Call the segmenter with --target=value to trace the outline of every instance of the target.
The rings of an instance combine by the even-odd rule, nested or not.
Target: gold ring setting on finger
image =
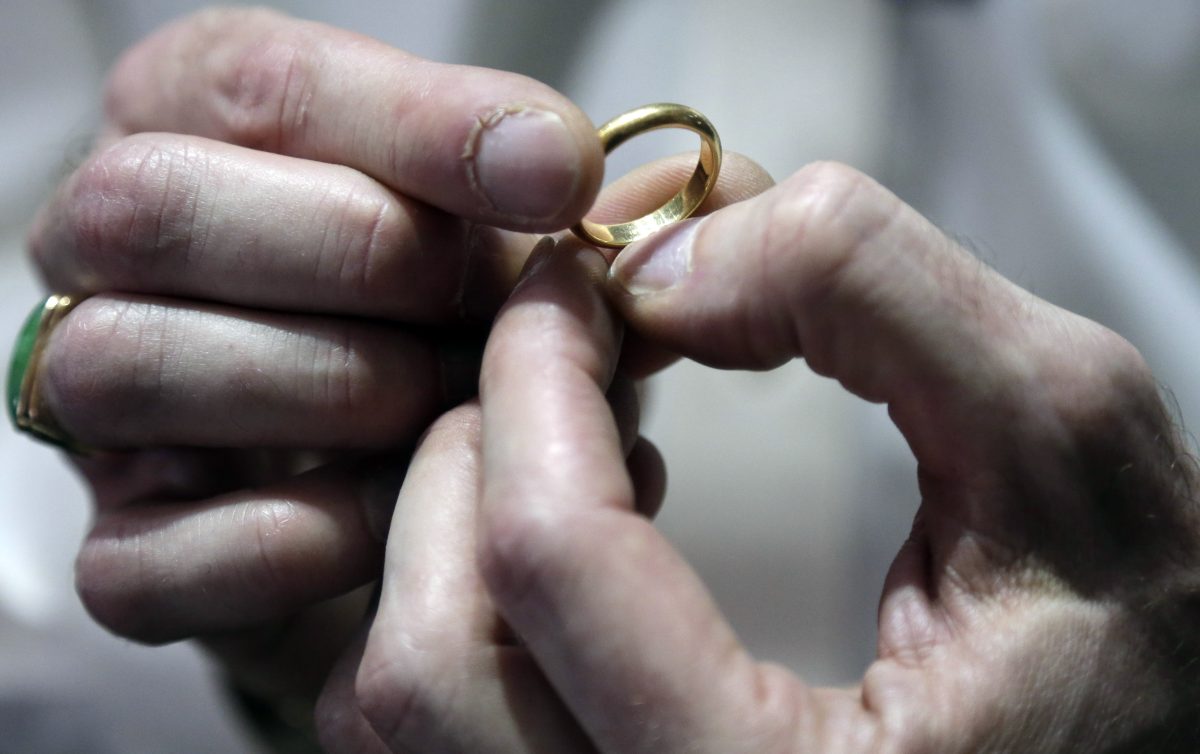
[[[83,298],[76,296],[53,294],[46,298],[29,316],[18,335],[9,363],[7,390],[9,417],[17,429],[39,440],[73,452],[85,451],[66,433],[44,403],[40,375],[43,352],[53,330]]]
[[[616,117],[601,126],[597,132],[606,155],[633,137],[654,130],[666,128],[680,128],[692,131],[700,136],[701,148],[696,168],[682,189],[654,212],[631,221],[605,225],[584,219],[571,229],[580,238],[597,246],[619,249],[692,215],[709,195],[716,184],[722,157],[720,138],[709,119],[691,107],[671,103],[659,103],[640,107]]]

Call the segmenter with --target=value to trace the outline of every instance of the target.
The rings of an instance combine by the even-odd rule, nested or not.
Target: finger
[[[1146,375],[1129,348],[1102,328],[1044,304],[991,271],[879,185],[845,167],[822,164],[810,167],[759,198],[682,225],[624,250],[612,266],[610,291],[622,312],[647,338],[700,360],[722,366],[762,369],[802,355],[816,372],[832,376],[861,397],[887,404],[929,478],[959,478],[987,467],[1013,439],[998,430],[1019,423],[990,421],[998,412],[1061,409],[1089,393],[1081,384],[1135,385]]]
[[[471,366],[448,347],[440,352],[429,343],[403,331],[360,320],[339,320],[181,304],[169,300],[99,296],[83,302],[49,336],[40,373],[45,404],[70,436],[90,447],[109,448],[179,445],[223,447],[381,447],[411,441],[461,383],[475,384]]]
[[[809,693],[799,684],[756,664],[745,652],[693,572],[645,518],[634,514],[633,488],[605,393],[619,346],[618,330],[598,290],[605,263],[597,253],[564,245],[531,259],[530,270],[501,314],[485,352],[481,386],[483,413],[484,499],[479,544],[484,578],[498,609],[527,644],[552,683],[601,750],[619,752],[734,751],[792,750],[804,718]]]
[[[106,451],[73,455],[71,461],[85,478],[91,490],[93,506],[102,511],[150,501],[201,500],[247,487],[258,486],[282,480],[321,464],[298,458],[295,452],[268,450],[245,451],[222,448],[193,448],[171,447],[141,449],[126,451]]]
[[[368,584],[329,600],[315,603],[287,616],[248,628],[200,637],[199,643],[208,655],[220,663],[228,685],[251,712],[264,707],[268,717],[266,724],[290,736],[312,739],[315,702],[340,658],[352,650],[366,616],[373,608],[374,583]]]
[[[346,462],[322,467],[277,484],[225,494],[205,501],[149,503],[101,511],[76,560],[76,585],[82,601],[97,621],[119,635],[154,643],[249,627],[288,615],[305,606],[337,596],[377,576],[383,541],[372,525],[393,502],[399,485],[394,463],[377,461],[368,464]]]
[[[29,236],[30,248],[51,289],[83,293],[113,290],[188,297],[263,308],[387,317],[412,322],[446,323],[493,313],[505,296],[533,242],[529,237],[476,226],[396,193],[360,172],[346,167],[261,152],[199,137],[170,134],[138,134],[96,152],[60,188],[40,213]]]
[[[367,632],[365,628],[335,665],[318,699],[314,712],[314,720],[318,739],[323,750],[335,754],[389,754],[393,751],[381,741],[359,707],[355,690],[355,679],[364,654]]]
[[[476,566],[474,540],[479,476],[479,405],[468,403],[441,417],[426,434],[411,464],[392,523],[379,607],[355,682],[357,702],[379,737],[394,751],[529,752],[586,752],[592,749],[526,651],[515,644],[505,626],[500,623],[485,592]]]
[[[603,190],[588,218],[594,221],[609,223],[626,221],[643,215],[663,205],[686,183],[696,166],[696,154],[684,154],[671,157],[642,166],[617,180]],[[743,155],[728,152],[724,159],[721,172],[712,192],[695,212],[702,216],[727,206],[751,199],[774,185],[774,181],[761,166]],[[667,367],[678,358],[678,354],[658,343],[648,341],[635,330],[627,333],[621,358],[621,370],[633,376],[644,377]]]
[[[199,135],[255,148],[353,167],[410,196],[426,201],[452,214],[519,230],[554,230],[578,220],[594,198],[602,173],[602,152],[592,124],[574,105],[545,85],[524,77],[497,71],[432,63],[356,34],[262,10],[220,9],[199,13],[163,29],[128,52],[116,65],[108,84],[106,107],[110,119],[124,132],[169,131]]]

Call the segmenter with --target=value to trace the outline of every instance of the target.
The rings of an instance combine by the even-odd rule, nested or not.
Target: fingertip
[[[520,298],[515,294],[534,280],[545,276],[557,278],[562,275],[582,275],[595,284],[595,288],[599,291],[608,275],[609,259],[605,251],[584,243],[575,237],[567,235],[558,238],[547,236],[540,240],[529,255],[510,300]]]

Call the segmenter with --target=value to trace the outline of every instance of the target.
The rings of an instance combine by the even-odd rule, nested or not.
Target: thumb
[[[677,226],[623,249],[611,267],[608,293],[631,327],[650,341],[704,363],[726,368],[767,369],[802,355],[815,372],[836,378],[850,391],[869,400],[886,403],[927,471],[951,470],[973,449],[984,460],[989,450],[977,441],[971,449],[957,443],[962,438],[979,437],[978,417],[1001,397],[1028,396],[1023,387],[1070,397],[1079,393],[1071,377],[1090,373],[1080,365],[1122,363],[1111,359],[1117,338],[1100,327],[1042,302],[992,271],[876,182],[846,166],[816,163],[762,195]]]
[[[979,278],[981,264],[959,250],[931,224],[870,178],[842,165],[822,163],[809,166],[758,197],[685,222],[625,248],[611,266],[609,288],[621,310],[639,330],[697,360],[722,368],[767,369],[803,355],[817,368],[841,377],[838,347],[852,339],[858,347],[880,339],[877,328],[906,329],[905,340],[921,340],[917,310],[946,309],[948,296],[939,294],[943,284],[954,277]]]

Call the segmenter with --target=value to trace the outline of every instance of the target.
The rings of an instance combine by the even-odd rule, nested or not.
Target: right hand
[[[627,247],[609,270],[596,252],[564,245],[534,259],[492,330],[483,364],[480,405],[442,420],[418,453],[401,495],[378,610],[368,640],[335,675],[318,709],[332,751],[646,752],[1195,752],[1200,736],[1200,510],[1195,503],[1200,474],[1147,366],[1130,344],[1097,324],[1041,301],[988,269],[874,181],[841,166],[815,165],[759,197]],[[863,398],[883,402],[909,443],[924,500],[884,586],[878,618],[878,657],[854,688],[820,688],[747,652],[687,562],[645,518],[661,496],[662,469],[613,399],[623,327],[608,305],[614,302],[628,324],[663,346],[723,367],[768,368],[798,357]]]
[[[506,296],[538,233],[568,227],[592,205],[601,179],[603,155],[590,120],[565,98],[536,81],[505,72],[431,63],[357,35],[257,9],[200,12],[152,35],[123,55],[106,85],[106,123],[94,150],[41,211],[29,236],[33,255],[49,290],[91,295],[56,328],[43,355],[43,387],[47,406],[74,440],[101,452],[75,459],[94,491],[98,515],[77,559],[77,584],[83,601],[98,621],[119,635],[154,643],[206,635],[243,684],[264,695],[312,697],[363,611],[360,601],[346,619],[310,609],[379,576],[384,534],[412,442],[451,401],[475,392],[475,364],[441,336],[487,323]]]

